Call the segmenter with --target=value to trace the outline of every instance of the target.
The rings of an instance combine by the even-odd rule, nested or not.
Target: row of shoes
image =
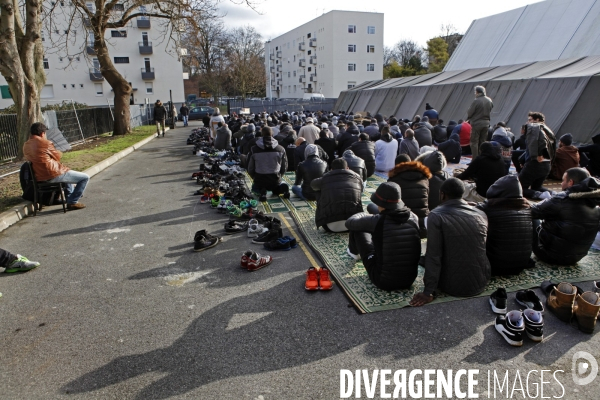
[[[490,295],[489,302],[494,313],[498,314],[495,321],[495,329],[511,346],[522,346],[524,335],[535,342],[539,342],[543,341],[543,319],[544,307],[538,296],[531,290],[521,290],[516,293],[515,300],[525,310],[517,310],[507,311],[507,294],[505,288],[498,288],[495,292]]]

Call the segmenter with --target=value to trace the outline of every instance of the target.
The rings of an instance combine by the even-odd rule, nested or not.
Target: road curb
[[[25,201],[0,214],[0,233],[13,225],[17,223],[26,217],[33,214],[33,204],[29,201]],[[146,144],[155,138],[155,134],[152,135],[119,152],[83,171],[85,173],[92,177],[115,163]],[[164,130],[167,131],[171,129],[167,128]]]

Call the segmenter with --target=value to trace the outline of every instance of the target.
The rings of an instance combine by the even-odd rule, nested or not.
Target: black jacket
[[[336,143],[334,139],[328,138],[320,138],[315,141],[315,144],[322,148],[325,153],[326,153],[328,158],[327,162],[330,167],[332,161],[336,158],[335,157]]]
[[[462,180],[473,179],[476,183],[476,191],[480,196],[485,197],[489,187],[499,179],[507,174],[506,167],[501,155],[501,149],[499,145],[495,145],[489,142],[484,142],[481,146],[481,154],[471,161],[467,169],[461,174],[455,177]]]
[[[338,155],[343,154],[346,149],[354,142],[358,141],[359,130],[356,126],[352,126],[339,135],[338,142]]]
[[[587,167],[591,174],[596,176],[600,175],[600,135],[595,135],[592,139],[594,144],[579,147],[578,149],[580,153],[583,152],[588,153],[589,157],[589,163]]]
[[[356,156],[364,160],[366,166],[367,172],[367,178],[374,174],[376,165],[375,160],[375,143],[370,141],[358,141],[351,144],[348,149],[353,151]]]
[[[441,204],[429,213],[427,226],[428,236],[424,280],[425,287],[424,294],[431,294],[438,288],[451,296],[468,297],[481,293],[489,282],[491,275],[491,269],[486,254],[486,242],[488,222],[484,212],[468,205],[463,199],[452,199]]]
[[[166,119],[167,115],[167,111],[165,107],[162,103],[158,104],[154,105],[153,113],[153,117],[155,121],[161,121]]]
[[[449,139],[444,142],[439,144],[438,149],[440,151],[443,153],[447,161],[451,163],[460,163],[462,151],[460,144],[460,140],[459,135],[455,133],[455,134],[451,135]]]
[[[432,146],[432,134],[430,130],[424,125],[423,124],[419,124],[419,125],[414,131],[414,137],[417,141],[419,143],[419,147],[428,146]]]
[[[184,105],[180,107],[180,114],[183,116],[188,116],[189,114],[189,108],[186,106]]]
[[[354,155],[353,151],[348,149],[343,153],[342,158],[348,163],[348,168],[360,176],[363,181],[367,181],[367,172],[366,165],[363,159]]]
[[[327,170],[327,163],[319,158],[317,155],[310,156],[304,161],[299,164],[296,170],[296,174],[295,185],[302,185],[302,193],[307,200],[315,200],[316,198],[315,191],[311,188],[311,183],[314,179],[322,177]]]
[[[317,203],[317,208],[315,214],[315,221],[317,228],[328,224],[329,223],[345,220],[357,213],[363,212],[361,197],[363,189],[363,181],[357,174],[347,168],[343,170],[333,170],[325,174],[320,178],[312,180],[311,186],[314,191],[320,191],[320,195]]]
[[[294,150],[294,170],[296,170],[298,166],[301,162],[305,160],[305,151],[308,144],[305,140],[300,146],[296,146]]]
[[[377,215],[371,215],[364,213],[355,214],[347,220],[346,226],[350,231],[368,232],[372,234],[372,238],[375,249],[375,254],[372,267],[368,269],[369,277],[375,286],[387,291],[410,288],[418,274],[418,264],[421,252],[419,230],[415,220],[411,219],[411,212],[406,207],[394,211],[386,210]]]
[[[438,144],[445,142],[448,138],[447,133],[447,127],[444,125],[436,125],[433,129],[432,133],[433,139],[434,142]]]
[[[446,160],[441,152],[436,151],[425,153],[417,157],[415,161],[419,161],[428,168],[431,173],[431,177],[429,180],[429,189],[428,204],[429,210],[432,210],[440,204],[440,190],[443,183],[448,177],[447,172],[443,170],[447,165]]]
[[[598,182],[593,178],[589,178],[546,200],[532,205],[532,219],[543,219],[539,236],[539,243],[534,245],[534,252],[546,262],[561,265],[573,265],[584,257],[593,243],[599,228],[600,218],[600,209],[596,206],[600,205],[600,191]],[[544,253],[539,253],[535,250],[537,245],[542,249]]]
[[[403,202],[410,210],[416,214],[419,219],[421,227],[423,219],[429,215],[428,203],[429,189],[429,179],[432,175],[428,168],[418,161],[411,161],[398,164],[393,169],[389,171],[389,177],[388,181],[397,183],[401,189],[401,197]]]

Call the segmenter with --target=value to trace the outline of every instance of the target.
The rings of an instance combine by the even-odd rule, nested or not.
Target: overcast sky
[[[297,1],[283,0],[256,0],[258,13],[245,6],[237,5],[228,0],[224,0],[220,7],[221,11],[227,13],[224,22],[227,27],[237,27],[247,25],[253,26],[261,33],[265,41],[281,35],[331,10],[359,11],[384,13],[384,46],[392,46],[401,39],[410,39],[425,47],[427,40],[440,34],[442,24],[453,24],[459,33],[465,33],[473,20],[510,10],[537,2],[536,0],[502,0],[498,1],[474,0],[429,0],[425,1],[389,0],[360,1],[354,0],[301,0]]]

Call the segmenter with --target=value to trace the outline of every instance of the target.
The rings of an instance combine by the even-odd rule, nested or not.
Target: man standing
[[[76,210],[85,208],[84,204],[78,202],[82,196],[90,177],[84,173],[71,170],[59,162],[63,154],[55,148],[53,143],[46,139],[46,133],[47,127],[41,123],[34,123],[31,127],[30,133],[31,133],[30,139],[24,144],[23,150],[26,159],[32,163],[33,170],[37,181],[41,182],[45,181],[53,183],[67,183],[65,194],[67,197],[67,209],[72,210]],[[74,190],[72,184],[76,185]]]
[[[163,104],[160,100],[157,100],[154,106],[153,115],[157,128],[157,137],[159,137],[161,132],[161,124],[162,126],[162,135],[164,138],[165,130],[165,122],[167,115],[167,111]]]
[[[530,112],[528,116],[528,121],[525,138],[527,147],[523,167],[519,174],[519,180],[522,186],[524,197],[532,199],[545,199],[551,197],[542,186],[551,169],[551,163],[547,146],[545,129],[551,132],[544,124],[545,118],[543,114],[538,112]]]
[[[189,108],[186,106],[188,105],[184,103],[181,107],[180,109],[180,113],[182,116],[184,127],[186,127],[188,126]]]
[[[468,115],[467,119],[472,127],[471,137],[470,141],[472,154],[474,159],[478,155],[480,146],[483,142],[487,141],[488,131],[490,124],[490,115],[493,108],[493,103],[490,98],[486,96],[486,92],[484,86],[475,86],[475,99],[472,103],[468,111]]]
[[[462,181],[455,178],[449,178],[442,185],[440,189],[440,205],[431,211],[428,217],[427,226],[428,235],[427,240],[427,250],[425,258],[424,291],[416,294],[410,302],[410,306],[421,306],[432,301],[434,292],[438,289],[452,296],[461,297],[468,297],[476,295],[483,291],[491,278],[491,268],[486,253],[486,241],[488,226],[488,221],[485,213],[471,206],[462,199],[465,189]]]
[[[311,117],[306,118],[306,125],[299,129],[298,138],[304,138],[308,144],[313,144],[319,138],[319,134],[320,130],[314,125],[312,116]]]

